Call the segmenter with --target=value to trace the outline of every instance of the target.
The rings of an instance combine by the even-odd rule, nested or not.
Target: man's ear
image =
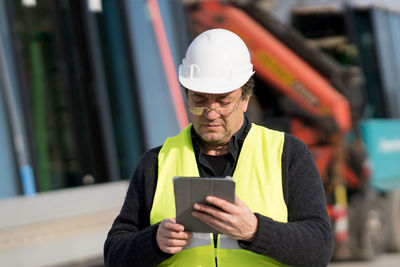
[[[249,101],[251,96],[245,96],[247,97],[243,100],[242,101],[242,108],[243,112],[246,112],[247,110]]]

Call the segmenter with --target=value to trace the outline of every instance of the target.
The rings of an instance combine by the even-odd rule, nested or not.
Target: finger
[[[218,207],[224,211],[228,213],[232,213],[234,212],[236,208],[235,204],[233,204],[223,199],[212,196],[207,196],[206,199],[207,202]]]
[[[223,221],[227,221],[230,219],[230,215],[220,209],[206,205],[196,203],[194,206],[194,209],[203,213],[205,213],[217,218]]]
[[[167,239],[165,244],[167,245],[165,246],[172,247],[183,247],[190,243],[191,240],[189,239],[184,240],[182,239]]]
[[[210,215],[202,212],[200,212],[195,211],[191,214],[195,217],[199,219],[213,227],[215,226],[220,227],[226,229],[232,226],[230,222]]]
[[[160,249],[165,252],[170,253],[175,253],[181,250],[179,249],[177,250],[176,248],[181,248],[187,245],[191,242],[191,238],[187,239],[177,239],[171,238],[167,236],[161,235],[157,235],[156,239]]]
[[[175,220],[167,219],[166,219],[162,221],[161,226],[166,229],[178,232],[180,231],[184,231],[184,226],[175,222]]]
[[[176,223],[176,218],[167,218],[165,219],[164,219],[160,222],[163,223],[165,224],[166,223]]]
[[[166,236],[169,238],[173,239],[177,239],[186,240],[191,239],[193,236],[194,235],[190,232],[181,232],[169,231]]]
[[[223,234],[228,233],[233,230],[233,229],[232,225],[228,222],[221,220],[217,218],[201,212],[200,212],[195,211],[191,214],[195,217],[199,219],[210,226]]]
[[[173,254],[180,252],[183,248],[184,247],[165,247],[161,249],[162,251],[166,253]]]

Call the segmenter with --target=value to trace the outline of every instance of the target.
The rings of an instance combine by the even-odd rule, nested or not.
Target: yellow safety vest
[[[284,141],[284,133],[272,130],[253,124],[243,144],[233,176],[236,186],[236,195],[247,204],[251,210],[280,222],[287,222],[287,208],[283,197],[281,159]],[[181,176],[198,177],[199,173],[192,144],[189,125],[176,136],[167,138],[158,156],[158,179],[152,208],[150,214],[150,224],[155,224],[166,218],[176,218],[173,185],[173,176]],[[214,248],[214,242],[211,233],[195,233],[191,243],[180,252],[161,263],[161,266],[215,266],[215,257],[219,266],[286,266],[273,259],[241,248],[237,241],[224,235],[218,235],[217,244]]]

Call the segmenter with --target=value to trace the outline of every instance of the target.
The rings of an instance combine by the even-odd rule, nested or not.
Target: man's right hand
[[[190,243],[190,241],[193,235],[191,232],[184,232],[184,226],[180,224],[176,223],[176,219],[164,219],[160,224],[158,228],[156,237],[157,243],[161,250],[166,253],[174,254],[182,250],[184,246]]]

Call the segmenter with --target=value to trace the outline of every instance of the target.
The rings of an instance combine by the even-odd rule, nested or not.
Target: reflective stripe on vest
[[[280,222],[287,222],[287,208],[284,200],[282,186],[281,158],[284,141],[284,133],[272,130],[253,124],[243,144],[233,176],[236,186],[236,195],[247,204],[251,210]],[[158,180],[152,208],[150,215],[150,224],[155,224],[166,218],[175,218],[175,204],[172,181],[174,176],[181,176],[198,177],[199,173],[192,144],[189,125],[176,136],[167,138],[158,156]],[[275,266],[284,266],[284,265],[268,257],[241,248],[237,241],[223,235],[219,235],[216,249],[214,249],[214,241],[210,233],[195,233],[192,242],[181,251],[163,262],[160,266],[215,266],[215,258],[217,258],[218,266],[256,266],[260,265]]]

